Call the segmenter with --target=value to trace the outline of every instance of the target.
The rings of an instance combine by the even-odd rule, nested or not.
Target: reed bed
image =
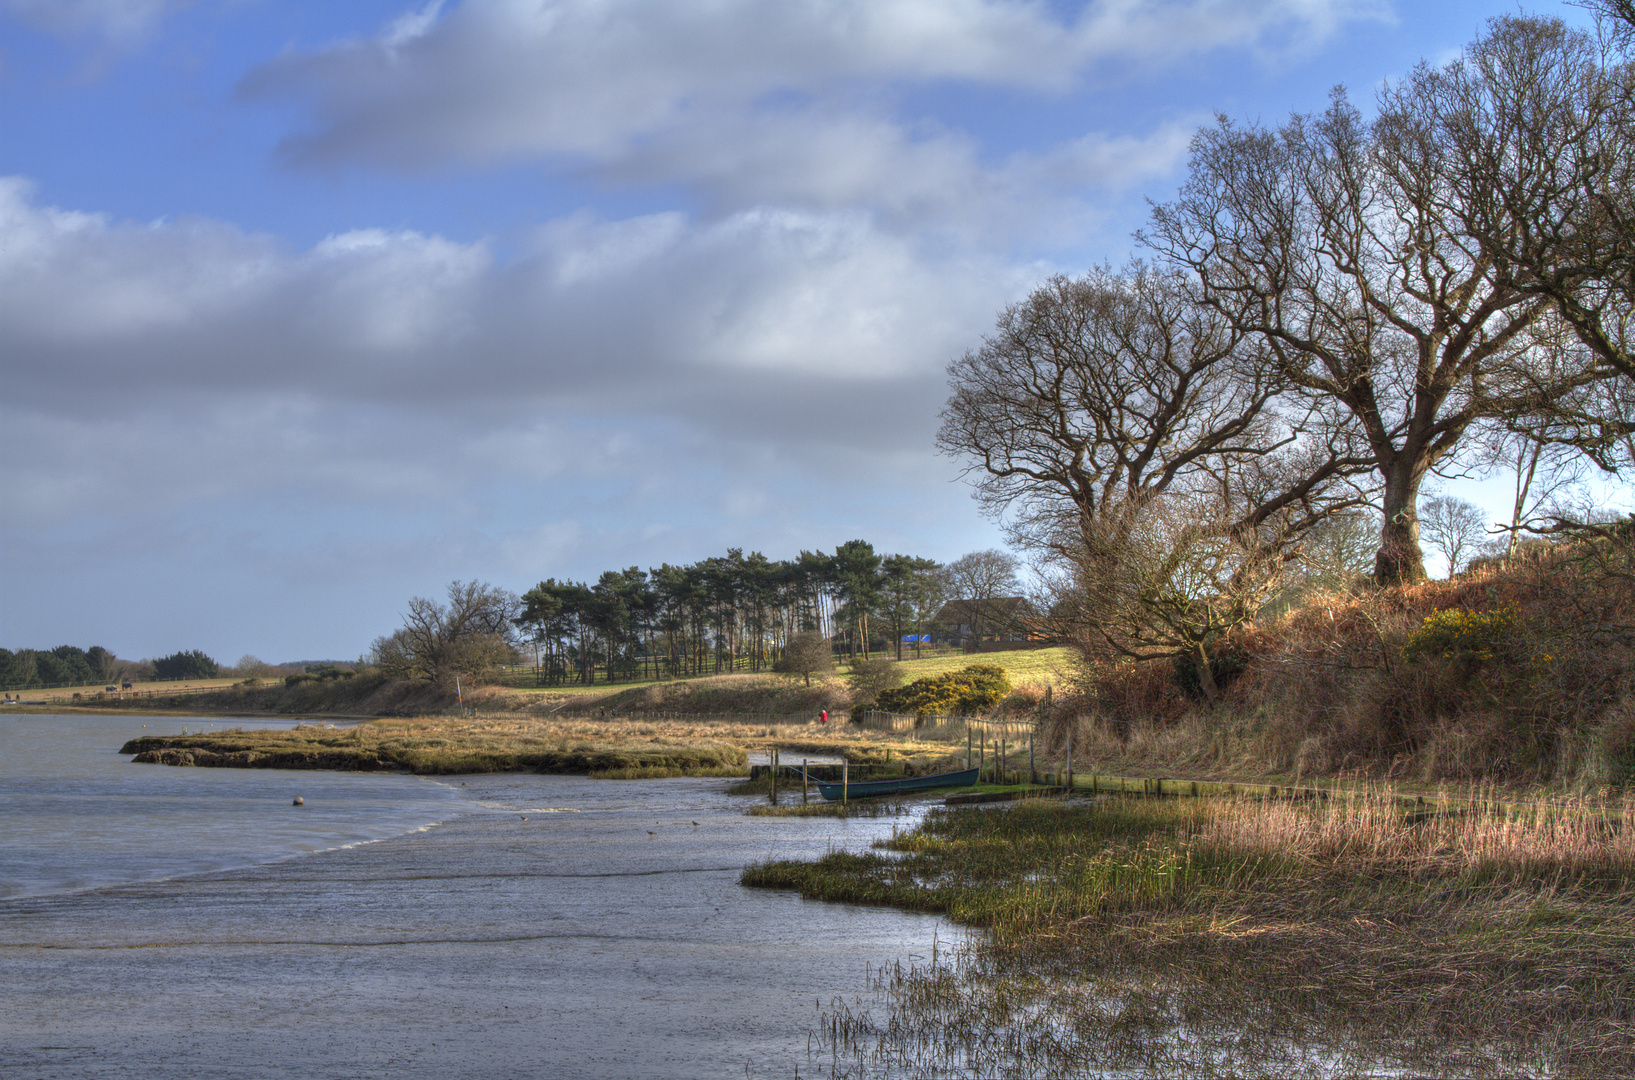
[[[356,770],[402,770],[426,774],[529,771],[587,774],[603,778],[655,778],[667,776],[742,776],[748,772],[748,750],[777,747],[787,756],[801,754],[841,756],[855,765],[949,760],[950,747],[906,737],[891,738],[842,725],[756,723],[733,717],[642,718],[546,717],[501,713],[466,717],[382,718],[343,728],[311,723],[284,730],[240,729],[174,736],[149,736],[129,742],[121,749],[145,763],[224,767],[265,767]]]
[[[588,774],[613,778],[689,775],[718,776],[745,774],[748,757],[743,747],[723,739],[645,734],[633,728],[592,730],[518,717],[480,717],[468,719],[376,720],[345,729],[305,724],[289,730],[235,730],[188,735],[143,737],[121,747],[140,762],[219,767],[399,770],[428,775],[515,771]]]
[[[1429,815],[1399,806],[1388,789],[1359,798],[1316,803],[1121,799],[932,811],[921,826],[882,843],[885,852],[833,853],[813,863],[772,863],[745,871],[746,885],[798,889],[806,896],[940,913],[978,930],[928,963],[880,974],[872,1003],[829,1003],[815,1033],[835,1075],[1062,1076],[1108,1073],[1149,1076],[1340,1075],[1629,1075],[1635,1068],[1635,920],[1635,824],[1629,804],[1515,807],[1474,791],[1460,813]]]

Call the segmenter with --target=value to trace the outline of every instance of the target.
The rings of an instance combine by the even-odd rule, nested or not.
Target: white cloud
[[[302,252],[202,219],[142,226],[37,204],[24,181],[0,181],[0,312],[12,523],[55,520],[77,507],[208,501],[302,477],[315,493],[362,502],[399,502],[458,490],[467,477],[505,474],[540,483],[570,465],[575,475],[639,475],[687,439],[702,458],[716,439],[735,439],[799,461],[810,449],[867,440],[877,448],[911,444],[928,454],[943,365],[989,324],[992,312],[1028,284],[1020,272],[990,260],[931,255],[856,212],[823,214],[761,209],[700,223],[674,213],[610,222],[572,216],[541,229],[519,259],[498,265],[486,246],[408,232],[364,230],[333,236]]]
[[[735,0],[683,5],[662,1],[471,0],[444,13],[434,6],[398,22],[373,39],[340,43],[315,53],[288,53],[248,76],[242,90],[251,96],[303,99],[310,106],[314,127],[284,144],[295,162],[358,161],[419,170],[448,162],[536,158],[609,167],[653,165],[649,142],[753,145],[757,139],[780,140],[767,124],[789,116],[790,99],[832,115],[828,123],[801,125],[851,149],[904,139],[860,102],[896,87],[954,81],[1052,94],[1071,89],[1097,68],[1161,68],[1225,47],[1276,52],[1324,40],[1346,21],[1382,16],[1383,0],[1185,0],[1156,4],[1101,0],[1064,19],[1042,3],[1002,0],[822,0],[794,5]],[[960,145],[933,138],[922,152],[932,156],[966,153]],[[835,166],[814,185],[846,187],[845,166]],[[790,163],[774,146],[759,155],[779,170]]]

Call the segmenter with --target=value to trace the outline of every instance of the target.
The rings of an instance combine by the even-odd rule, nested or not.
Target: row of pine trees
[[[689,565],[607,571],[593,584],[547,579],[524,594],[517,624],[534,652],[541,682],[597,682],[599,669],[606,681],[769,670],[796,633],[813,630],[834,641],[842,655],[866,657],[890,640],[900,653],[903,635],[924,632],[946,596],[936,561],[904,554],[880,554],[866,541],[853,539],[830,553],[803,550],[795,559],[775,560],[737,548]]]

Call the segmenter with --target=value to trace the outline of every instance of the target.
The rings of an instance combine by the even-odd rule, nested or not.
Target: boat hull
[[[976,784],[979,768],[973,768],[918,777],[909,777],[884,780],[852,782],[846,785],[824,781],[814,780],[823,798],[829,801],[841,801],[844,785],[846,798],[860,798],[908,793],[948,787],[961,787]]]

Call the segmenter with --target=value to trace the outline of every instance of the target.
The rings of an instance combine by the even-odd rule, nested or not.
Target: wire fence
[[[190,682],[198,680],[189,678],[171,680],[143,680],[141,688],[124,688],[122,680],[96,680],[89,682],[73,682],[24,685],[0,686],[0,692],[23,693],[65,689],[95,689],[100,692],[119,694],[130,694],[170,696],[176,694],[205,692],[223,689],[226,684],[198,687],[164,688],[161,684],[168,682]]]

